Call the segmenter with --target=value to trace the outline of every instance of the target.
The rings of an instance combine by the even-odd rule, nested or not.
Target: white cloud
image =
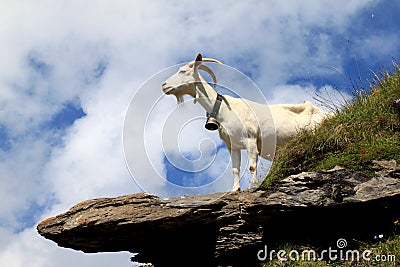
[[[383,32],[372,32],[371,34],[363,36],[362,38],[355,40],[355,43],[353,47],[354,55],[358,56],[358,60],[370,60],[371,56],[374,64],[379,63],[379,58],[390,58],[394,56],[392,51],[396,51],[400,45],[400,39],[396,33],[388,33],[381,31]],[[389,65],[385,67],[390,67]]]
[[[27,224],[26,217],[36,220],[64,211],[76,202],[93,197],[113,196],[138,191],[138,186],[130,179],[122,153],[122,129],[125,112],[132,96],[148,77],[170,65],[193,59],[198,51],[209,57],[214,57],[251,75],[271,103],[301,102],[311,98],[307,91],[316,90],[314,85],[286,85],[288,80],[298,77],[309,77],[317,75],[332,75],[332,71],[320,67],[328,64],[343,70],[344,52],[336,47],[333,35],[346,35],[346,30],[359,12],[364,12],[372,1],[355,1],[307,1],[295,2],[273,1],[264,2],[252,1],[234,3],[225,1],[196,3],[186,2],[167,3],[155,1],[120,1],[116,3],[108,1],[27,1],[23,2],[7,1],[0,4],[0,110],[0,126],[5,127],[10,143],[10,149],[0,150],[0,199],[2,204],[0,208],[0,235],[9,239],[7,243],[0,241],[0,266],[15,266],[53,266],[55,262],[66,265],[89,266],[129,265],[129,261],[123,256],[112,255],[90,256],[62,249],[38,236],[33,227],[17,232]],[[395,53],[399,39],[396,34],[368,35],[358,51],[353,51],[364,58]],[[78,120],[64,133],[44,126],[69,102],[80,104],[87,115]],[[197,140],[192,144],[188,138],[181,144],[185,151],[198,151],[198,145],[205,135],[193,128],[185,134]],[[161,96],[160,82],[156,81],[150,94],[143,94],[142,106]],[[226,153],[207,172],[214,174],[225,169],[228,158]],[[158,142],[154,141],[149,152],[159,166],[163,160]],[[137,165],[141,166],[140,175],[145,177],[153,167],[145,162],[138,151]],[[229,169],[214,188],[218,190],[231,183]],[[376,53],[379,41],[388,46]],[[259,92],[245,92],[256,99]],[[160,172],[166,171],[160,166]]]
[[[28,229],[17,234],[11,234],[0,227],[0,234],[4,237],[9,237],[6,247],[1,245],[0,262],[3,266],[16,267],[26,266],[28,265],[34,267],[50,267],[57,266],[61,267],[80,266],[111,266],[132,267],[133,263],[130,262],[130,258],[134,255],[126,252],[122,253],[113,253],[87,254],[69,249],[59,248],[53,242],[46,240],[39,236],[34,229]]]
[[[22,140],[18,140],[11,151],[7,152],[0,151],[0,171],[1,175],[0,184],[0,200],[2,204],[0,207],[0,225],[9,227],[13,226],[17,229],[21,227],[23,222],[16,222],[20,218],[30,209],[32,205],[36,204],[40,206],[45,204],[47,193],[46,183],[41,180],[41,167],[46,162],[49,149],[49,145],[42,140],[36,140],[31,137]]]

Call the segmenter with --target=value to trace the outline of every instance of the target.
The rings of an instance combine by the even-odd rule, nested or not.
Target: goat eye
[[[180,70],[179,73],[181,74],[187,72],[184,70]]]

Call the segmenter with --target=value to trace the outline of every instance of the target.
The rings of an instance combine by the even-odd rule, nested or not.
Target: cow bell
[[[216,119],[212,117],[208,117],[206,122],[205,127],[207,130],[214,131],[218,129],[219,128],[219,124]]]

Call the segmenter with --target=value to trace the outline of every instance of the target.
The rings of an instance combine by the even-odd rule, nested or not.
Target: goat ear
[[[195,60],[194,67],[195,68],[196,68],[202,64],[202,55],[199,53],[196,58]]]
[[[201,63],[202,59],[202,54],[200,53],[199,52],[195,60],[196,61],[200,61]]]

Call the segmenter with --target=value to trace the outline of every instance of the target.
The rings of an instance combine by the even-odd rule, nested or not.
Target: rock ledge
[[[41,222],[37,228],[40,235],[55,242],[60,246],[91,253],[98,252],[127,251],[139,253],[134,260],[141,262],[151,262],[156,266],[211,266],[215,265],[246,266],[254,266],[258,265],[257,252],[265,246],[282,242],[310,241],[315,242],[326,242],[332,245],[339,238],[362,240],[367,239],[375,234],[390,231],[394,221],[400,218],[400,169],[396,161],[374,161],[376,172],[375,177],[368,177],[358,173],[353,173],[339,167],[323,172],[309,172],[290,176],[280,182],[273,192],[259,191],[254,192],[220,193],[205,195],[194,195],[164,199],[148,194],[142,193],[110,198],[100,198],[81,202],[66,212]]]

